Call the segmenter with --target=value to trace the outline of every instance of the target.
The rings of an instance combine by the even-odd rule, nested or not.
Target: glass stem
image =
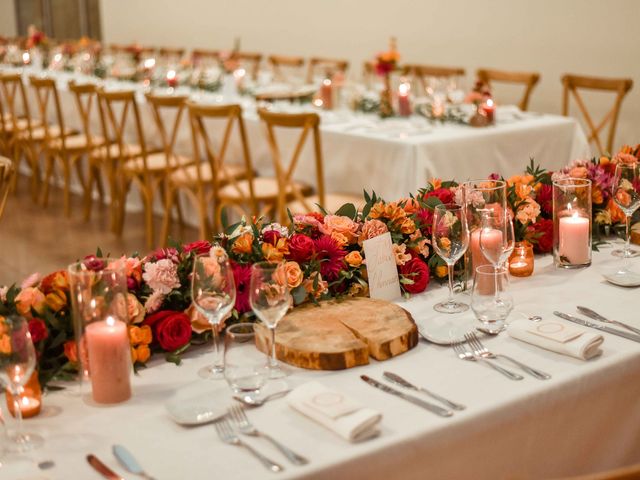
[[[218,323],[212,323],[212,333],[214,354],[214,358],[213,369],[216,370],[223,370],[223,360],[221,354],[218,329]]]
[[[453,297],[453,286],[454,268],[454,264],[447,263],[448,273],[448,278],[449,294],[448,303],[450,304],[454,302]]]
[[[21,388],[17,388],[12,392],[14,409],[14,416],[16,419],[16,426],[15,443],[24,443],[25,439],[23,433],[23,421],[22,412],[20,406],[20,402]]]
[[[271,348],[270,363],[270,367],[273,368],[277,368],[278,364],[276,357],[275,336],[275,328],[270,328],[271,338]]]
[[[626,238],[623,257],[627,257],[631,256],[630,237],[630,229],[631,217],[630,215],[626,215]]]
[[[494,301],[497,303],[499,299],[498,281],[498,277],[499,265],[495,265],[494,268]]]

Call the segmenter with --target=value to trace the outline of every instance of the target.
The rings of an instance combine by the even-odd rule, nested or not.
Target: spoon
[[[242,396],[233,396],[234,399],[248,406],[257,407],[262,405],[268,401],[272,399],[280,397],[285,395],[291,391],[291,389],[286,389],[266,396],[262,398],[255,398],[248,395]]]

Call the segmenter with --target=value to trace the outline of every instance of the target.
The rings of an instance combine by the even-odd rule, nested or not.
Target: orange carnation
[[[232,252],[239,254],[250,254],[252,251],[252,247],[254,238],[252,234],[247,232],[239,236],[234,242],[232,248]]]

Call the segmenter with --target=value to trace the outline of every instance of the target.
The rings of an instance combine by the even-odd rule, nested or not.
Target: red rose
[[[263,241],[272,245],[275,246],[277,242],[281,237],[281,235],[278,231],[274,230],[266,230],[262,235]]]
[[[36,318],[32,318],[28,323],[29,331],[31,335],[32,341],[34,344],[43,340],[48,337],[48,331],[46,325],[43,320]]]
[[[82,263],[85,265],[88,270],[95,271],[100,271],[104,269],[106,265],[105,261],[101,258],[97,257],[94,255],[89,255],[84,258]]]
[[[451,190],[446,188],[439,188],[427,193],[424,198],[434,197],[434,196],[438,198],[444,204],[448,204],[453,202],[453,194]]]
[[[162,349],[169,352],[174,351],[187,344],[191,338],[191,322],[189,316],[183,312],[168,310],[164,310],[147,316],[143,323],[152,327],[154,335],[153,336],[158,342]]]
[[[187,244],[183,245],[183,251],[185,255],[191,252],[195,252],[195,254],[200,255],[209,253],[211,246],[210,242],[204,240],[200,240]]]
[[[536,195],[536,201],[540,206],[543,213],[550,216],[552,215],[552,186],[550,185],[542,184],[539,190]]]
[[[287,258],[297,262],[302,263],[310,259],[315,252],[314,241],[306,235],[302,234],[294,234],[289,241],[289,254]]]
[[[169,259],[175,263],[179,263],[179,257],[178,252],[175,248],[172,247],[168,248],[160,248],[150,253],[147,257],[147,259],[153,261],[157,261],[165,259]]]
[[[533,224],[527,227],[527,231],[529,239],[534,247],[534,251],[538,253],[548,253],[552,251],[553,247],[553,221],[549,219],[540,218]]]
[[[427,287],[430,280],[430,274],[429,269],[426,263],[417,257],[413,257],[410,261],[399,267],[400,273],[405,278],[413,281],[413,284],[402,284],[405,291],[412,294],[422,293]]]

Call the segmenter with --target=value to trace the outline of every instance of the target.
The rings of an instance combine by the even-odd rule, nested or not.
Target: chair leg
[[[147,247],[150,251],[154,246],[154,236],[153,213],[153,196],[151,191],[143,193],[145,216],[145,233],[146,237]]]
[[[118,236],[122,235],[124,225],[126,201],[131,181],[127,179],[122,181],[122,188],[118,188],[116,185],[116,201],[115,208],[116,206],[115,217],[115,224],[114,231]]]
[[[172,209],[174,204],[175,199],[177,196],[178,192],[174,190],[171,186],[167,186],[165,193],[165,200],[163,220],[161,228],[160,239],[160,245],[166,246],[171,222]]]
[[[84,220],[85,222],[90,220],[91,215],[93,198],[92,198],[94,179],[95,181],[95,167],[91,164],[89,165],[87,181],[84,193]]]
[[[45,160],[45,170],[43,190],[43,198],[42,203],[44,208],[48,207],[50,184],[54,166],[54,158],[48,155]]]
[[[98,192],[101,203],[104,203],[105,197],[105,191],[102,178],[102,173],[98,166],[92,166],[94,167],[90,167],[94,170],[94,177],[95,179]]]
[[[70,217],[70,185],[71,177],[70,173],[71,167],[67,159],[62,159],[63,167],[63,183],[64,181],[63,190],[63,197],[64,213],[66,217]]]

